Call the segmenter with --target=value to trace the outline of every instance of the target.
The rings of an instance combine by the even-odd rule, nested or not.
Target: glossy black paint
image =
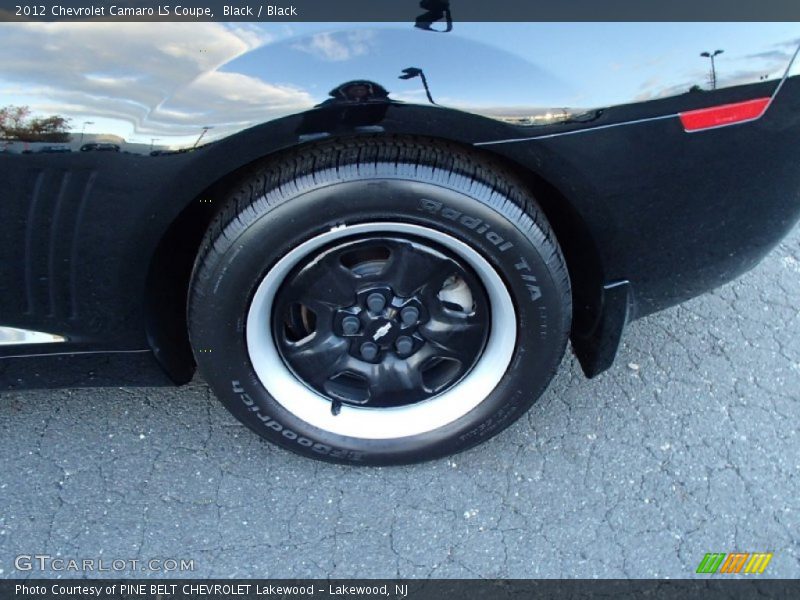
[[[396,134],[444,139],[468,147],[521,176],[535,193],[554,228],[569,265],[575,297],[573,345],[586,373],[592,376],[610,365],[625,322],[683,301],[734,278],[758,262],[800,218],[800,144],[800,78],[792,70],[764,116],[758,121],[690,134],[682,130],[678,112],[774,95],[782,79],[770,78],[765,81],[572,112],[569,117],[532,125],[504,117],[434,105],[442,100],[414,66],[375,81],[354,75],[312,108],[206,141],[152,152],[111,151],[0,153],[0,179],[3,183],[3,218],[0,222],[0,325],[64,334],[67,343],[0,347],[0,357],[32,354],[149,350],[176,383],[189,380],[194,369],[185,328],[186,289],[195,255],[205,228],[251,164],[285,151],[337,136]],[[424,83],[424,104],[394,101],[389,90],[397,76]],[[448,36],[435,36],[436,44],[446,48]]]

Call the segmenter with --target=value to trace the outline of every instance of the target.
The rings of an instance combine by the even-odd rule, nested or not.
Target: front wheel
[[[267,439],[308,457],[354,464],[399,464],[426,460],[464,450],[498,433],[523,414],[545,389],[564,352],[571,316],[569,281],[563,258],[540,209],[512,176],[473,153],[437,142],[375,137],[320,145],[263,165],[234,195],[208,232],[192,278],[189,309],[190,337],[201,372],[219,397],[238,419]]]

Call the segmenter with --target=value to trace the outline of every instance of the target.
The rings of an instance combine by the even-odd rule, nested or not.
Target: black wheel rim
[[[400,407],[418,403],[449,390],[469,372],[483,352],[490,330],[490,305],[484,285],[469,266],[451,251],[427,239],[406,235],[379,236],[366,235],[339,241],[306,255],[284,279],[274,298],[271,322],[272,334],[281,357],[299,381],[330,400],[332,414],[337,414],[343,404],[376,408]]]

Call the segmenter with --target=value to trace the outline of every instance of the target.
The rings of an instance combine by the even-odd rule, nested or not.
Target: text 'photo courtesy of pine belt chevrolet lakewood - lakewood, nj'
[[[0,384],[5,391],[47,387],[182,385],[199,373],[228,410],[257,434],[304,457],[360,465],[415,463],[457,453],[492,438],[520,418],[542,394],[568,351],[591,378],[611,367],[628,323],[728,283],[758,263],[800,218],[800,31],[796,23],[503,23],[458,21],[446,3],[416,2],[407,22],[269,22],[217,5],[214,17],[242,17],[238,22],[124,22],[106,9],[106,21],[37,19],[28,13],[0,25],[0,194]]]

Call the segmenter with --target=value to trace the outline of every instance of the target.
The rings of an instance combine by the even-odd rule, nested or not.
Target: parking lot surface
[[[228,415],[200,379],[181,389],[125,388],[43,390],[3,394],[0,407],[0,577],[99,576],[107,573],[15,569],[16,556],[42,554],[65,558],[142,561],[113,575],[204,577],[692,577],[706,552],[774,552],[764,576],[799,577],[800,569],[800,229],[796,229],[762,264],[735,282],[683,305],[630,324],[614,368],[592,381],[586,380],[570,355],[547,392],[523,420],[487,444],[448,459],[402,468],[352,468],[312,462],[266,444]],[[150,560],[193,560],[193,570],[167,573],[141,568]]]

